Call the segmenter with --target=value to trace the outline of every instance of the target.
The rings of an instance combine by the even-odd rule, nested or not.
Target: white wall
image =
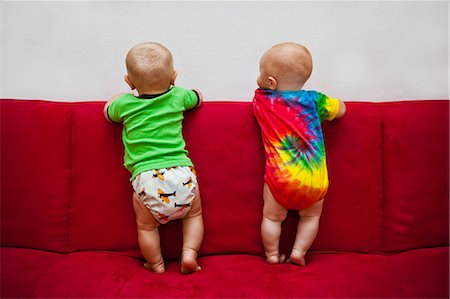
[[[270,45],[283,41],[294,41],[306,45],[313,54],[315,69],[306,88],[320,90],[329,95],[352,101],[384,101],[410,99],[448,99],[448,2],[393,2],[385,1],[365,2],[359,1],[339,2],[276,1],[218,2],[120,2],[116,1],[78,2],[21,2],[3,1],[2,76],[1,98],[24,98],[66,101],[104,100],[117,93],[128,90],[122,79],[125,71],[124,57],[131,46],[142,41],[158,41],[166,45],[173,53],[178,74],[177,84],[186,87],[196,87],[202,90],[207,100],[231,100],[250,101],[256,86],[259,58]]]

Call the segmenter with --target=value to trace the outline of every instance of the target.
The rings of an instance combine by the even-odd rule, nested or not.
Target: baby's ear
[[[175,84],[175,81],[177,77],[177,71],[175,70],[173,70],[173,72],[170,84],[173,85]]]
[[[269,85],[269,89],[272,90],[276,90],[277,88],[277,82],[275,78],[270,76],[269,78],[268,76]]]
[[[125,75],[124,78],[125,82],[128,84],[132,91],[133,90],[135,89],[135,87],[131,81],[128,75]]]

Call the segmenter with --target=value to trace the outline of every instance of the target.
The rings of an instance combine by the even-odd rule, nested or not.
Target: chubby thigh
[[[195,195],[195,190],[197,187],[197,181],[195,171],[192,167],[185,167],[180,166],[153,170],[145,172],[138,175],[132,182],[133,187],[139,198],[150,211],[158,222],[164,224],[171,220],[183,218],[191,209]]]

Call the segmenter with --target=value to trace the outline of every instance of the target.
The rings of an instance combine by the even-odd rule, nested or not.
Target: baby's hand
[[[197,89],[192,89],[198,96],[198,104],[194,107],[197,108],[202,105],[203,101],[203,94]]]
[[[111,103],[116,99],[123,95],[123,94],[127,94],[125,93],[122,93],[118,94],[112,97],[111,98],[105,105],[103,111],[104,115],[107,120],[107,121],[112,123],[112,122],[109,117],[108,114],[108,108]]]
[[[337,113],[335,118],[339,118],[343,116],[346,112],[346,106],[344,102],[340,100],[339,101],[339,108],[338,113]]]

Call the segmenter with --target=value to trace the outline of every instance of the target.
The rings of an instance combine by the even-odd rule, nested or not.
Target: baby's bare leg
[[[191,209],[188,213],[183,219],[183,244],[181,262],[181,273],[187,274],[195,272],[200,270],[202,268],[198,265],[197,258],[197,254],[200,248],[203,239],[204,231],[204,227],[202,215],[202,211],[201,200],[198,188],[197,186],[195,193],[195,198]]]
[[[299,219],[295,242],[292,250],[290,258],[288,261],[290,263],[294,263],[303,266],[306,264],[305,260],[305,256],[308,250],[311,246],[315,239],[319,228],[319,222],[322,210],[323,204],[323,199],[322,199],[307,209],[299,212],[300,219]]]
[[[141,201],[135,192],[133,195],[133,206],[135,210],[138,234],[138,240],[141,252],[146,260],[145,268],[156,273],[164,273],[165,268],[160,246],[160,238],[158,228],[160,224],[155,219],[151,213]]]
[[[282,206],[276,201],[266,183],[264,186],[263,196],[264,200],[263,217],[261,225],[261,231],[262,241],[265,249],[266,261],[271,264],[283,263],[285,256],[279,254],[279,244],[281,232],[281,224],[286,218],[288,210]]]

